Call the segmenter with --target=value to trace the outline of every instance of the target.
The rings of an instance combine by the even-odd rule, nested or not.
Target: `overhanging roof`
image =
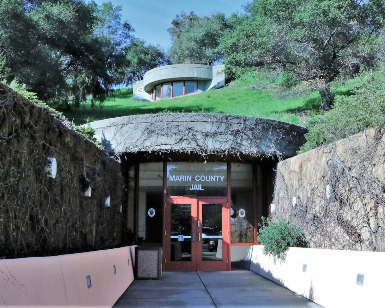
[[[305,141],[304,134],[308,131],[302,127],[278,121],[251,117],[233,115],[194,113],[164,113],[160,114],[148,114],[122,117],[98,121],[90,123],[91,127],[95,130],[95,136],[110,153],[120,154],[125,153],[152,152],[166,153],[171,152],[189,153],[193,152],[204,156],[209,154],[226,155],[246,155],[254,157],[263,157],[274,156],[289,157],[294,156],[299,148]]]

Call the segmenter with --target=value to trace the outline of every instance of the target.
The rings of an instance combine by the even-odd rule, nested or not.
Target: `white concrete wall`
[[[222,88],[225,84],[225,80],[224,65],[219,65],[215,66],[195,64],[175,64],[155,68],[149,71],[144,75],[144,79],[133,84],[133,97],[136,99],[148,101],[152,101],[152,92],[155,85],[166,82],[181,80],[195,80],[199,81],[197,94],[201,93],[212,88]]]
[[[385,285],[383,282],[385,275],[385,252],[371,252],[301,248],[290,248],[284,262],[277,259],[275,263],[273,257],[269,257],[263,254],[263,246],[257,245],[253,248],[250,270],[263,276],[325,307],[385,307],[383,295],[385,291]],[[358,274],[364,275],[363,284],[359,285],[356,283]],[[306,272],[303,271],[304,264],[306,264]]]
[[[208,89],[215,88],[219,88],[225,86],[225,75],[224,68],[225,70],[225,65],[218,65],[212,67],[213,71],[213,76],[211,82]]]
[[[251,245],[249,246],[231,246],[231,260],[232,266],[236,267],[237,268],[242,268],[249,269],[250,265],[251,254],[253,246]]]
[[[145,83],[142,79],[141,81],[138,81],[133,84],[133,96],[135,99],[147,101],[152,101],[152,92],[145,91],[144,88]]]
[[[134,279],[133,267],[134,247],[125,247],[121,248],[53,257],[0,260],[0,306],[98,306],[111,307],[119,298],[128,287]],[[92,287],[88,288],[86,276],[91,276]],[[114,265],[116,269],[115,274]]]

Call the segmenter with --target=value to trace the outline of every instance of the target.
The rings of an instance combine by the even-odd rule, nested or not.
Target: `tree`
[[[259,47],[259,42],[255,39],[258,29],[264,26],[259,19],[255,19],[248,15],[238,16],[234,14],[228,19],[229,27],[221,38],[219,47],[224,55],[224,59],[227,78],[234,78],[238,77],[237,71],[245,68],[258,67],[264,65]]]
[[[103,101],[110,91],[113,85],[122,82],[124,78],[125,56],[125,47],[131,42],[133,30],[129,24],[121,22],[120,7],[115,7],[109,3],[98,6],[93,2],[85,2],[81,0],[48,0],[44,1],[34,0],[5,0],[0,3],[0,47],[6,59],[9,70],[8,81],[15,80],[25,85],[26,90],[37,93],[39,98],[50,104],[66,104],[70,102],[77,106],[91,96],[93,100]]]
[[[363,67],[372,65],[376,51],[373,44],[381,32],[384,25],[385,7],[383,0],[362,1],[356,0],[255,0],[247,8],[248,14],[240,24],[236,31],[240,33],[247,33],[247,39],[240,37],[239,44],[232,33],[226,38],[232,41],[227,45],[225,51],[226,59],[229,59],[229,64],[238,64],[241,57],[247,57],[247,53],[253,50],[251,64],[259,63],[284,70],[296,75],[298,79],[310,82],[311,86],[319,90],[322,100],[322,108],[326,110],[331,107],[331,100],[330,83],[342,74],[353,74],[357,72]],[[240,55],[234,55],[237,51]]]
[[[366,129],[374,128],[379,126],[385,124],[385,69],[383,64],[379,69],[374,72],[363,72],[356,77],[355,83],[358,85],[351,89],[349,95],[336,96],[334,104],[330,111],[311,119],[307,124],[309,131],[306,135],[307,142],[301,147],[300,152],[305,152],[319,146],[331,143],[358,133]]]
[[[177,63],[191,63],[206,64],[210,65],[219,60],[223,57],[223,54],[219,48],[220,39],[224,32],[228,28],[228,24],[224,15],[219,13],[210,16],[198,17],[193,11],[188,15],[183,12],[172,21],[172,27],[168,29],[172,40],[172,45],[170,49],[169,55],[172,60]]]
[[[172,27],[168,28],[167,32],[168,31],[171,37],[172,41],[176,40],[178,36],[182,35],[182,32],[186,29],[189,24],[189,23],[200,19],[199,18],[192,10],[189,14],[186,14],[186,12],[182,11],[180,15],[176,15],[176,18],[172,20],[171,25],[172,23]]]
[[[143,79],[144,74],[148,71],[156,67],[171,64],[170,60],[168,58],[162,49],[158,46],[148,44],[144,41],[139,39],[135,39],[126,49],[126,58],[128,65],[126,72],[126,82],[129,83]]]

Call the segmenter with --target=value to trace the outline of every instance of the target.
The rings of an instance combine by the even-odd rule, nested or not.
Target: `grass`
[[[78,125],[97,120],[128,115],[132,115],[150,113],[173,112],[201,112],[230,114],[251,116],[279,120],[295,124],[303,125],[308,117],[319,111],[320,101],[319,95],[315,92],[309,95],[293,98],[279,98],[278,95],[277,85],[272,81],[268,75],[262,74],[249,73],[236,80],[225,87],[221,89],[208,91],[198,95],[193,95],[155,102],[143,102],[132,99],[132,89],[124,89],[116,92],[115,97],[108,100],[101,105],[92,108],[90,104],[84,104],[78,109],[63,113],[68,119]]]

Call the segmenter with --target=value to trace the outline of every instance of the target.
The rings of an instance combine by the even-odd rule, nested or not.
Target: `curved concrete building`
[[[133,241],[141,245],[157,245],[163,248],[163,266],[166,271],[197,271],[230,270],[237,267],[247,268],[251,246],[258,243],[258,225],[264,217],[268,216],[273,194],[276,165],[279,159],[294,156],[296,152],[305,141],[304,128],[277,121],[236,115],[188,113],[165,113],[122,117],[94,122],[90,124],[95,130],[97,138],[110,153],[120,158],[127,181],[127,203],[122,212],[126,221],[127,234],[133,234]]]
[[[175,64],[155,68],[147,72],[144,76],[143,80],[134,83],[133,88],[133,95],[135,99],[147,101],[154,101],[187,95],[197,94],[210,89],[223,87],[225,83],[224,65],[213,66],[196,64]]]

